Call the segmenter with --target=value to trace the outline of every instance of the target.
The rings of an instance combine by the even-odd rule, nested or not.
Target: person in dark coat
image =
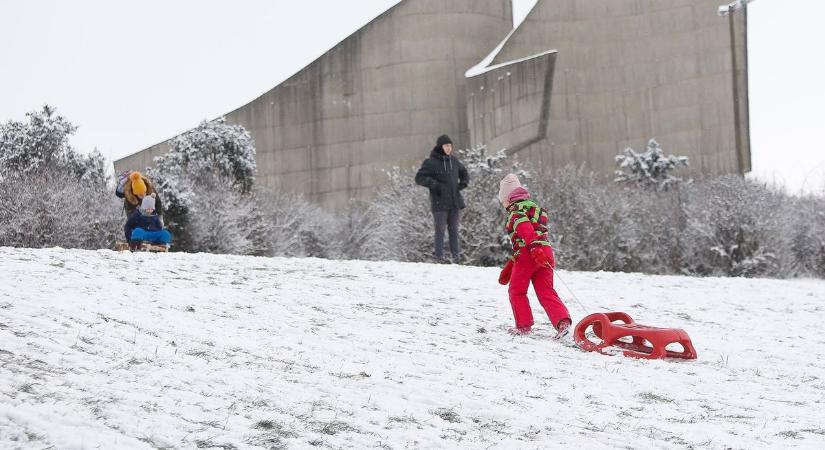
[[[460,191],[466,188],[469,183],[469,176],[467,170],[459,160],[451,155],[453,151],[453,145],[451,140],[446,134],[437,138],[436,146],[432,150],[429,157],[422,164],[415,177],[415,183],[428,188],[435,225],[435,257],[440,260],[444,260],[444,230],[448,229],[450,251],[452,255],[452,262],[458,263],[461,257],[459,242],[459,232],[460,210],[465,208],[465,203]]]

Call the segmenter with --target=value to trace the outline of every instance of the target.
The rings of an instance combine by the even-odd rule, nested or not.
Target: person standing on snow
[[[469,183],[469,176],[467,170],[459,160],[451,155],[453,151],[453,145],[451,139],[446,134],[438,137],[436,145],[432,150],[429,157],[422,164],[415,177],[416,184],[429,188],[431,207],[435,223],[434,252],[436,259],[440,261],[444,260],[444,230],[448,229],[450,251],[452,255],[451,262],[456,263],[460,262],[459,230],[460,210],[466,207],[460,191],[466,188]]]
[[[531,280],[540,303],[557,331],[556,339],[568,338],[572,332],[570,315],[566,307],[553,287],[553,272],[555,265],[553,250],[548,241],[547,213],[530,198],[530,194],[520,183],[516,175],[509,174],[501,181],[498,197],[508,214],[505,229],[510,237],[513,253],[500,274],[499,282],[504,285],[509,284],[508,292],[516,327],[510,331],[515,334],[529,333],[534,322],[527,294]]]

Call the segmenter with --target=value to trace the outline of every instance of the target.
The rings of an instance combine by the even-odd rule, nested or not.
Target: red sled
[[[622,312],[593,313],[580,321],[575,327],[574,338],[577,345],[585,351],[596,351],[603,354],[609,354],[603,350],[608,347],[617,347],[623,350],[623,356],[645,359],[679,358],[684,359],[697,359],[697,354],[688,335],[684,330],[652,327],[635,323],[628,314]],[[592,326],[593,333],[603,342],[598,343],[590,340],[586,335],[587,330]],[[680,344],[682,348],[681,352],[666,349],[669,344]]]

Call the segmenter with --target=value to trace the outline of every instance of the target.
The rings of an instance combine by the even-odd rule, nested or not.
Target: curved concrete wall
[[[470,140],[473,145],[485,145],[492,150],[506,149],[510,155],[517,154],[547,139],[557,52],[548,52],[516,62],[503,64],[496,67],[485,69],[482,73],[469,77],[469,94],[467,112],[470,123]]]
[[[666,152],[688,156],[695,174],[743,173],[750,170],[750,158],[747,101],[746,15],[740,10],[731,20],[717,16],[718,0],[540,0],[519,29],[515,31],[489,65],[505,65],[470,78],[471,101],[468,105],[472,144],[484,143],[493,149],[509,148],[521,158],[537,162],[547,170],[571,163],[585,165],[609,175],[615,167],[614,156],[628,146],[641,151],[649,138],[657,138]],[[557,53],[536,58],[529,57],[554,48]],[[507,61],[525,59],[509,65]]]
[[[458,146],[468,146],[465,70],[479,60],[512,29],[511,0],[473,0],[453,1],[405,0],[343,41],[314,62],[281,84],[250,103],[226,115],[228,122],[244,125],[250,132],[257,146],[258,184],[291,192],[305,193],[316,202],[338,208],[345,206],[350,198],[366,198],[386,179],[383,170],[393,166],[417,166],[429,153],[438,134],[449,133]],[[167,141],[116,162],[116,169],[146,167],[153,157],[168,151]]]
[[[245,126],[256,141],[259,185],[307,194],[312,201],[343,210],[351,198],[369,198],[386,180],[384,168],[417,166],[432,147],[436,136],[448,132],[459,148],[485,144],[493,151],[504,147],[520,158],[538,163],[543,171],[574,163],[610,175],[615,168],[614,157],[628,146],[642,151],[648,139],[657,138],[666,152],[689,156],[694,175],[746,172],[750,170],[747,76],[746,11],[737,11],[730,19],[716,15],[720,0],[540,0],[517,30],[512,30],[511,0],[405,0],[374,20],[289,79],[248,104],[226,115],[227,121]],[[168,152],[168,140],[115,163],[116,170],[147,167],[153,157]]]

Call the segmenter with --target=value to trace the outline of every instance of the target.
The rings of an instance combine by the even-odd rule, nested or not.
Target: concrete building
[[[615,169],[614,156],[629,146],[640,152],[651,137],[657,139],[665,151],[688,156],[695,175],[750,172],[750,155],[748,115],[746,24],[745,9],[725,18],[718,16],[718,0],[540,0],[519,28],[513,31],[483,63],[468,72],[470,91],[468,106],[472,145],[485,144],[491,149],[508,148],[511,153],[549,169],[571,163],[584,164],[597,171],[608,173]]]
[[[642,150],[648,138],[656,138],[667,152],[690,156],[693,171],[702,174],[743,173],[750,170],[747,91],[746,11],[737,11],[730,19],[717,16],[718,0],[540,0],[518,29],[513,30],[511,0],[403,0],[290,78],[253,101],[225,115],[228,122],[246,126],[257,144],[258,184],[300,192],[327,206],[343,208],[350,198],[368,198],[385,180],[382,170],[393,166],[416,167],[427,155],[437,135],[448,132],[460,148],[485,144],[491,149],[507,148],[511,155],[538,163],[543,171],[574,163],[607,173],[614,169],[613,157],[627,146]],[[168,140],[115,162],[116,170],[141,169],[169,149]]]

